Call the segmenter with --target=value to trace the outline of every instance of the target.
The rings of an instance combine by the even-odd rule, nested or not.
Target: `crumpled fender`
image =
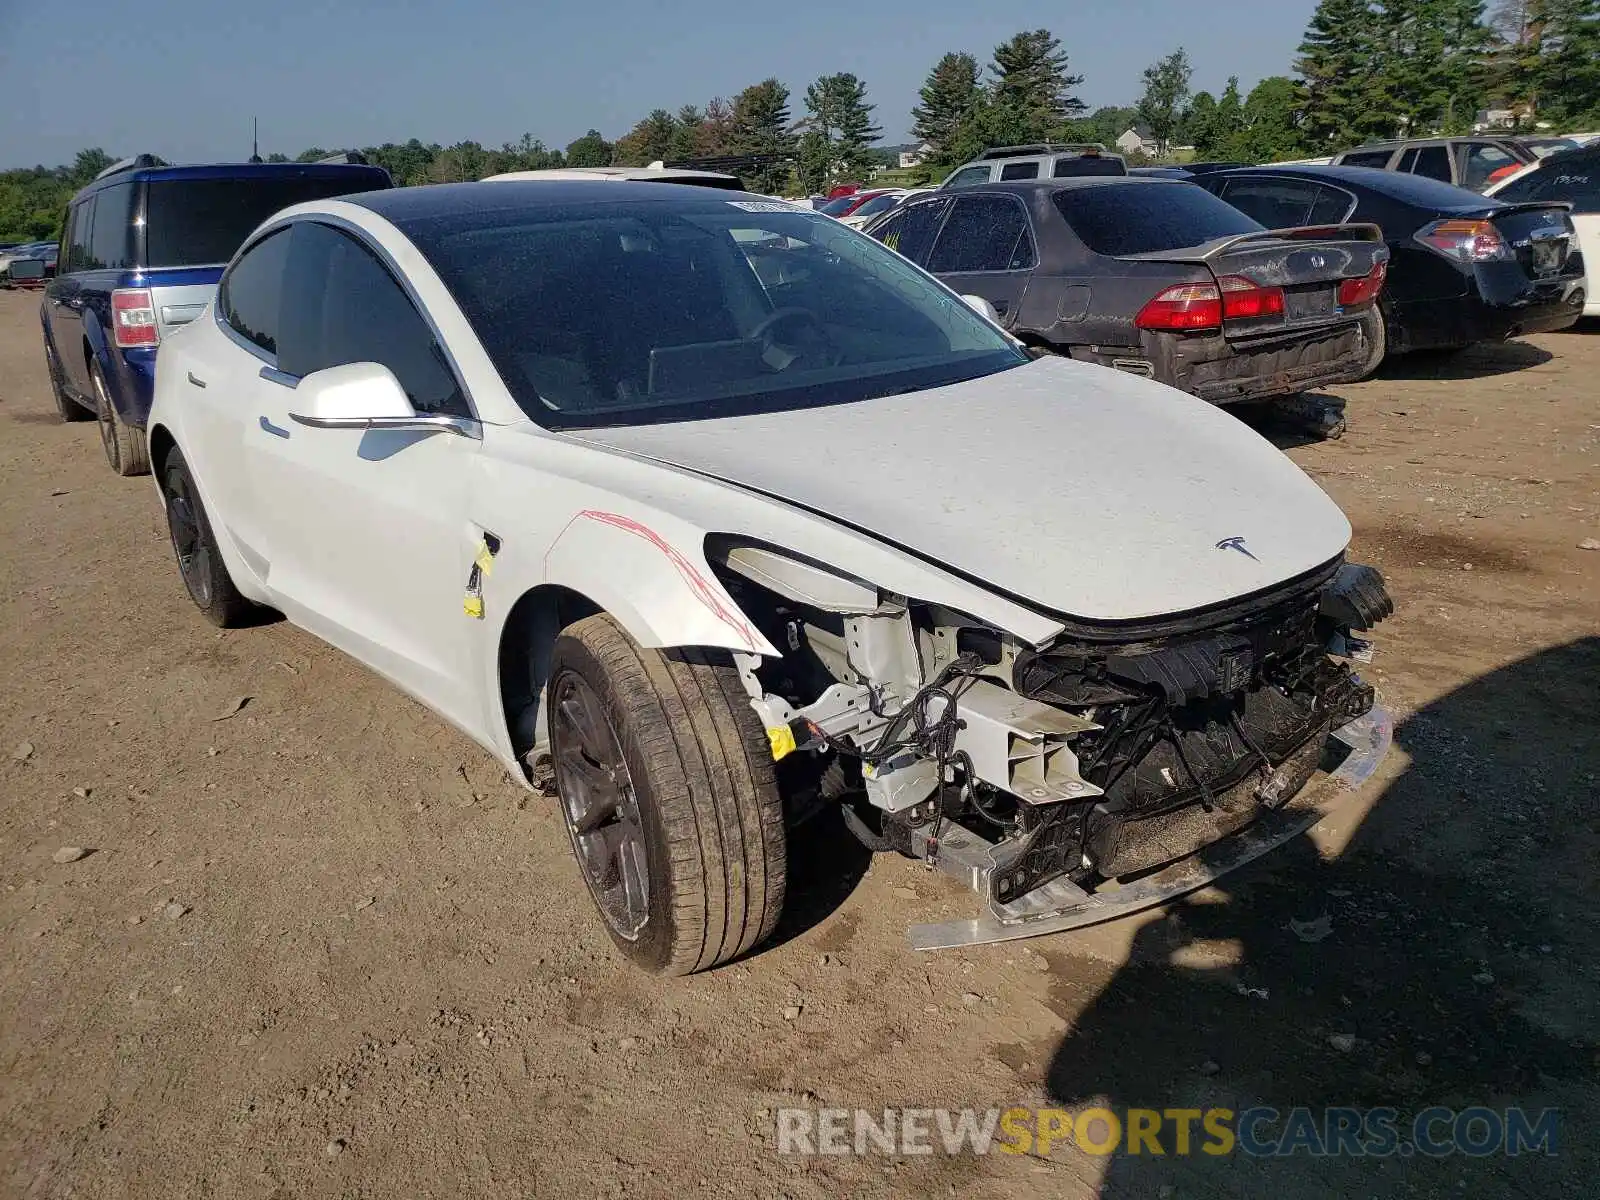
[[[644,647],[707,646],[777,657],[779,651],[757,630],[712,572],[703,554],[704,533],[692,524],[658,511],[628,512],[597,506],[581,508],[571,516],[541,559],[538,579],[509,581],[516,590],[501,612],[530,586],[553,583],[580,593],[612,615],[637,643]]]

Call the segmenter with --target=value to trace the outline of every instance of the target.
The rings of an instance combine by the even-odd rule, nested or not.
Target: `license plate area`
[[[1333,317],[1336,312],[1336,288],[1333,284],[1285,288],[1285,315],[1289,321],[1301,321]]]
[[[1539,238],[1530,242],[1530,260],[1534,275],[1541,277],[1557,273],[1565,261],[1567,246],[1567,238]]]

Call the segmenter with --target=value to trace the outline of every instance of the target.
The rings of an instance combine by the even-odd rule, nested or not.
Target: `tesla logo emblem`
[[[1233,550],[1238,552],[1254,561],[1259,561],[1256,556],[1247,548],[1244,537],[1236,536],[1223,539],[1216,543],[1215,548],[1219,550]]]

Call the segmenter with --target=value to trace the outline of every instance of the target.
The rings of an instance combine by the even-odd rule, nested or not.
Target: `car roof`
[[[682,206],[710,209],[736,202],[772,205],[780,202],[749,193],[676,184],[595,179],[553,179],[543,177],[533,180],[505,179],[388,189],[343,197],[339,201],[365,208],[397,224],[471,212],[535,210],[631,202],[675,202]],[[813,211],[796,204],[791,206],[797,214]]]
[[[484,182],[582,180],[637,181],[714,180],[720,182],[740,183],[736,175],[688,168],[606,166],[602,167],[574,167],[508,172],[487,177]]]
[[[1368,167],[1308,164],[1284,164],[1249,167],[1207,174],[1201,178],[1207,180],[1266,175],[1278,175],[1365,189],[1397,202],[1425,208],[1434,207],[1464,210],[1493,205],[1492,199],[1442,181],[1408,173]],[[1447,199],[1458,199],[1456,204],[1443,204]],[[1437,196],[1438,203],[1433,202],[1432,196]]]
[[[1088,188],[1115,185],[1154,186],[1192,185],[1191,180],[1148,176],[1131,175],[1099,175],[1058,177],[997,181],[951,188],[936,189],[940,194],[965,195],[983,192],[1003,192],[1029,195],[1045,190]]]
[[[360,175],[388,174],[383,168],[369,164],[339,163],[243,163],[216,163],[134,167],[98,178],[79,191],[75,198],[109,187],[130,182],[254,178],[336,178],[353,173]]]

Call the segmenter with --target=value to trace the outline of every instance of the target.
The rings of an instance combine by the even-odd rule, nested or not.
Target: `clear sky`
[[[528,133],[560,148],[592,126],[613,140],[653,107],[676,109],[775,75],[790,87],[796,117],[805,85],[823,73],[851,70],[866,81],[888,143],[906,140],[917,89],[942,52],[965,49],[986,63],[995,44],[1019,30],[1046,26],[1062,39],[1089,106],[1133,103],[1143,67],[1180,44],[1191,54],[1195,88],[1219,91],[1230,73],[1247,87],[1265,75],[1287,72],[1315,0],[836,0],[592,0],[554,4],[547,0],[466,0],[432,4],[409,0],[77,0],[64,4],[0,0],[0,167],[64,163],[81,147],[97,145],[118,156],[147,150],[174,162],[247,156],[251,115],[260,117],[262,153],[355,147],[416,137],[445,144],[468,139],[495,146]]]

